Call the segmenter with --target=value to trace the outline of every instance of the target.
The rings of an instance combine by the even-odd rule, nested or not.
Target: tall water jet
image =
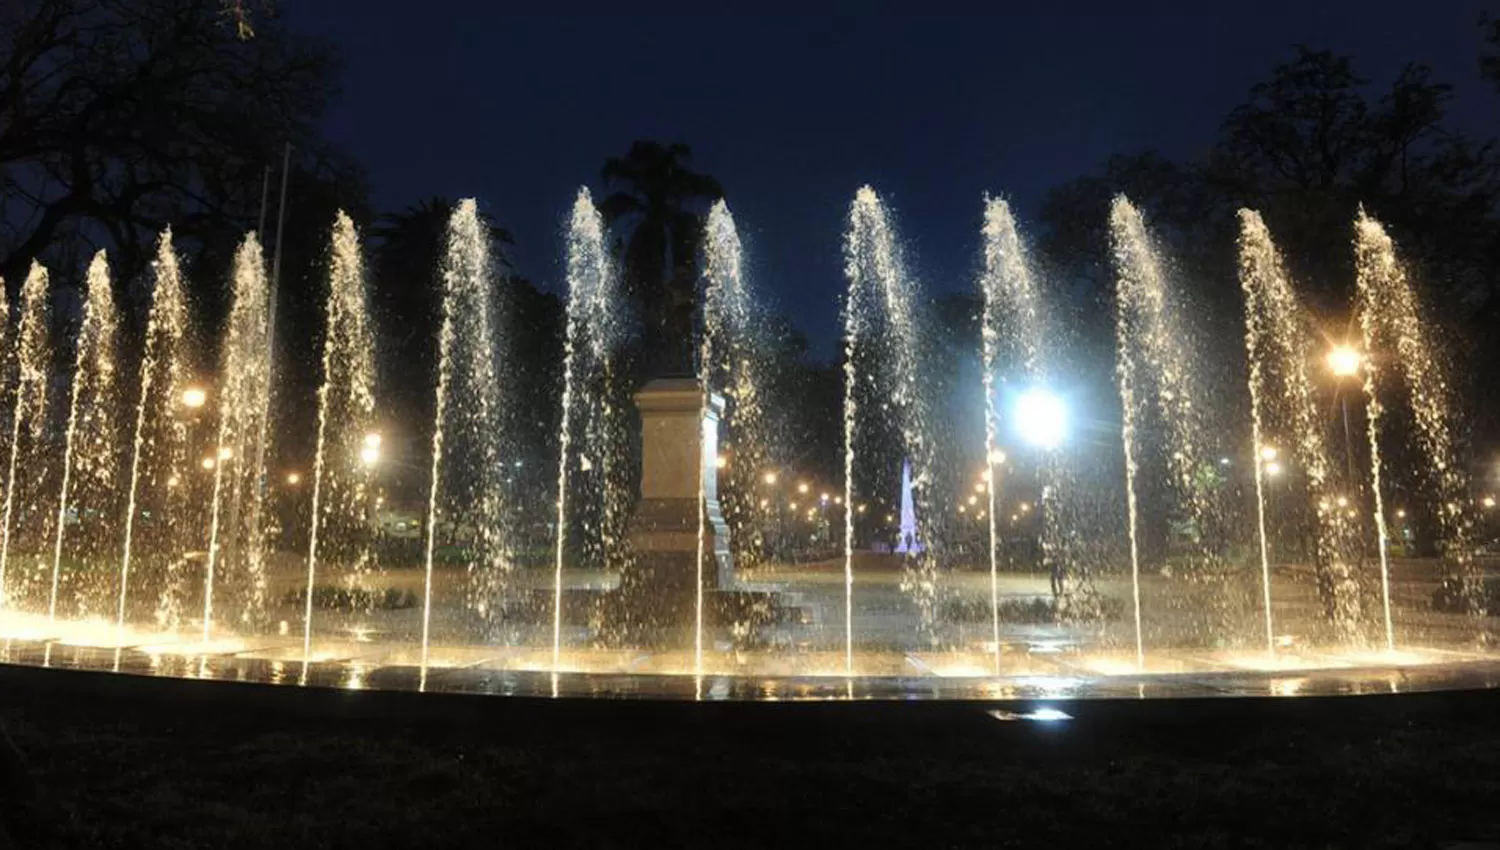
[[[49,337],[50,315],[49,272],[34,261],[21,289],[19,321],[12,355],[14,377],[3,512],[0,528],[0,608],[33,596],[43,585],[42,561],[15,564],[22,550],[35,551],[35,547],[23,545],[20,525],[32,525],[44,533],[34,543],[46,538],[45,523],[25,523],[26,518],[50,519],[49,512],[35,510],[45,487],[49,449],[44,440],[46,424],[51,352]]]
[[[1409,276],[1382,224],[1360,209],[1355,224],[1357,307],[1365,354],[1364,386],[1367,397],[1367,425],[1381,569],[1386,642],[1388,648],[1394,648],[1394,632],[1390,604],[1387,526],[1384,512],[1383,473],[1380,439],[1385,407],[1381,400],[1391,388],[1383,379],[1389,370],[1406,388],[1415,425],[1415,444],[1425,463],[1426,483],[1438,500],[1437,514],[1442,544],[1442,582],[1435,605],[1477,617],[1485,614],[1484,583],[1476,558],[1474,520],[1469,504],[1468,477],[1456,453],[1452,382],[1432,346]]]
[[[757,312],[744,276],[743,249],[733,216],[724,200],[717,201],[711,208],[704,227],[704,279],[701,338],[698,355],[699,382],[704,394],[700,419],[706,429],[715,417],[713,397],[716,393],[724,397],[733,459],[727,478],[740,488],[741,504],[748,510],[746,494],[752,492],[761,470],[769,465],[771,453],[770,422],[765,397],[766,367],[756,328]],[[704,595],[709,565],[730,557],[722,535],[711,533],[710,522],[725,498],[722,477],[714,494],[706,492],[709,470],[699,468],[695,671],[702,674]],[[753,552],[758,548],[752,540],[742,551]],[[747,521],[736,533],[738,537],[753,524]],[[699,451],[700,468],[706,453]]]
[[[117,609],[117,627],[122,630],[129,615],[127,605],[134,571],[141,572],[145,602],[155,601],[149,610],[159,628],[173,631],[180,626],[183,613],[188,554],[203,529],[190,521],[192,503],[188,453],[191,429],[197,426],[205,391],[195,387],[188,391],[188,306],[170,229],[162,233],[152,267],[154,279],[143,354],[139,369],[140,380],[134,426]]]
[[[370,323],[364,266],[357,229],[348,215],[340,210],[332,226],[320,385],[317,392],[318,408],[304,605],[302,679],[305,683],[312,656],[313,612],[319,570],[331,575],[348,590],[367,590],[358,586],[376,567],[371,528],[375,497],[372,476],[381,459],[383,436],[375,429],[374,338]]]
[[[922,502],[932,481],[933,447],[926,437],[926,407],[918,382],[918,345],[920,334],[915,308],[916,286],[906,270],[899,243],[882,201],[869,185],[858,190],[849,212],[844,240],[845,273],[848,285],[844,308],[844,506],[855,505],[855,474],[861,386],[874,387],[875,376],[861,373],[870,363],[885,360],[883,378],[890,383],[886,397],[895,410],[903,447],[913,463],[915,495]],[[935,624],[937,600],[936,557],[929,538],[920,554],[905,559],[902,586],[919,608],[922,630],[931,639]],[[845,510],[844,582],[845,586],[845,674],[853,675],[854,511]],[[883,325],[888,338],[877,341],[874,332]],[[883,350],[874,350],[879,341]]]
[[[88,268],[82,306],[82,317],[76,343],[65,430],[63,467],[53,545],[52,584],[48,607],[49,619],[57,618],[65,552],[82,565],[98,563],[117,550],[119,450],[118,317],[105,251],[97,251]],[[101,589],[87,582],[79,575],[67,616],[81,618],[100,613]],[[70,507],[76,529],[69,533]]]
[[[983,223],[984,263],[980,278],[983,307],[981,321],[986,473],[992,632],[997,673],[1000,661],[1000,627],[998,586],[1000,535],[998,518],[1002,485],[1001,395],[1046,385],[1049,376],[1043,344],[1047,336],[1045,310],[1035,276],[1008,202],[998,198],[986,198]],[[1044,567],[1062,580],[1055,588],[1059,614],[1073,617],[1097,615],[1098,601],[1091,579],[1058,543],[1063,536],[1057,508],[1063,465],[1057,451],[1044,448],[1041,473],[1043,526],[1042,549]]]
[[[1137,664],[1145,665],[1140,602],[1140,542],[1139,477],[1144,454],[1142,419],[1154,412],[1164,431],[1166,463],[1174,510],[1183,514],[1199,536],[1201,557],[1212,558],[1205,545],[1211,517],[1211,504],[1199,475],[1203,455],[1201,414],[1193,401],[1198,393],[1177,305],[1172,300],[1160,255],[1138,210],[1122,195],[1115,196],[1110,208],[1111,247],[1117,276],[1115,303],[1118,384],[1122,403],[1122,436],[1125,459]]]
[[[609,464],[613,462],[612,448],[618,437],[619,414],[612,392],[620,335],[618,276],[604,244],[605,226],[587,188],[580,188],[568,226],[566,272],[568,292],[559,457],[553,597],[553,671],[561,667],[564,571],[570,522],[583,507],[599,518],[597,534],[585,529],[584,560],[603,560],[623,542],[611,538],[624,511],[623,494],[612,492]],[[580,474],[593,472],[602,485],[595,490],[599,504],[582,506],[569,499],[569,487],[576,487]],[[582,437],[581,451],[575,438]]]
[[[1301,471],[1314,515],[1314,554],[1318,588],[1326,620],[1333,626],[1338,639],[1347,642],[1357,637],[1363,618],[1357,574],[1360,558],[1359,528],[1337,504],[1339,486],[1352,489],[1354,482],[1339,482],[1337,465],[1331,462],[1330,451],[1311,376],[1318,356],[1310,342],[1317,338],[1298,299],[1283,259],[1259,213],[1244,208],[1239,210],[1239,278],[1246,302],[1246,346],[1248,358],[1262,586],[1262,606],[1268,653],[1275,653],[1274,628],[1270,597],[1270,542],[1266,523],[1268,475],[1280,473],[1279,445],[1291,448],[1290,462]]]
[[[435,542],[442,528],[453,543],[461,545],[476,612],[488,621],[504,594],[513,563],[506,545],[506,507],[501,453],[502,446],[498,412],[501,402],[491,310],[495,300],[495,280],[490,258],[490,236],[472,198],[459,201],[448,223],[442,274],[443,300],[430,489],[427,514],[421,669],[425,679],[429,656]]]
[[[239,603],[239,620],[249,627],[264,618],[267,590],[262,522],[263,474],[258,461],[267,454],[260,442],[267,438],[271,383],[266,351],[269,347],[269,296],[262,247],[255,233],[242,240],[232,265],[232,302],[220,358],[218,404],[219,419],[213,470],[204,594],[203,642],[211,638],[214,616],[217,572],[223,572],[228,595]]]

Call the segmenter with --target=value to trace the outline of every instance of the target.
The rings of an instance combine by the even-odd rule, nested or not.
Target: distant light
[[[857,511],[858,513],[862,513],[866,512],[867,506],[868,505],[862,504],[858,506]]]
[[[179,479],[177,475],[173,475],[168,478],[166,483],[168,487],[175,487],[179,483]]]
[[[981,483],[976,483],[973,490],[977,493],[981,493],[985,492],[985,485],[982,481]]]
[[[1270,462],[1265,464],[1265,472],[1268,476],[1273,477],[1279,476],[1283,470],[1281,464],[1275,461]]]
[[[809,485],[805,482],[800,482],[797,487],[798,492],[804,494],[808,493],[810,489]]]
[[[715,468],[724,468],[728,462],[727,456],[723,454],[718,454],[715,459]]]
[[[220,447],[218,451],[218,459],[222,461],[231,459],[233,456],[233,450],[229,447]]]
[[[962,505],[958,505],[957,512],[961,514],[966,513],[966,508]]]
[[[1218,460],[1220,465],[1227,466],[1231,464],[1231,459],[1228,457],[1222,457]]]
[[[1261,460],[1268,462],[1277,460],[1279,454],[1278,449],[1272,446],[1265,446],[1260,449],[1260,456]]]
[[[301,475],[297,472],[291,472],[286,475],[286,484],[295,486],[301,483]]]
[[[828,492],[822,492],[819,497],[820,502],[825,503],[825,504],[830,501],[831,497]]]
[[[977,496],[973,496],[969,496],[967,501],[969,505],[976,505],[978,500]]]
[[[1494,508],[1496,505],[1496,501],[1495,496],[1487,495],[1483,498],[1482,503],[1485,508]]]
[[[789,503],[790,510],[795,511],[798,509],[798,503],[794,501]]]
[[[763,474],[763,482],[768,485],[773,485],[777,483],[778,479],[778,474],[773,471],[769,471]]]
[[[1005,452],[999,449],[994,449],[989,452],[988,459],[990,465],[1003,465],[1007,459]]]
[[[195,409],[203,407],[206,402],[207,395],[204,389],[197,387],[188,387],[183,392],[181,396],[181,401],[184,406],[190,408]]]
[[[513,463],[515,468],[523,468],[523,460],[517,460]]]
[[[1406,513],[1404,509],[1398,509],[1395,514],[1398,519],[1403,519],[1406,517]]]
[[[1042,388],[1033,388],[1022,393],[1016,400],[1013,412],[1018,434],[1027,443],[1043,449],[1054,449],[1062,443],[1067,426],[1068,414],[1063,400],[1055,394]]]
[[[1022,502],[1019,504],[1019,508],[1022,513],[1030,512],[1031,507],[1030,503],[1026,502]]]
[[[1331,372],[1338,377],[1348,377],[1358,374],[1362,365],[1363,357],[1357,349],[1347,345],[1337,345],[1330,350],[1327,356],[1327,364]]]
[[[364,435],[362,447],[360,453],[360,460],[366,466],[374,466],[380,461],[381,453],[382,435],[376,432],[369,432]]]
[[[212,470],[215,466],[215,459],[212,457],[204,457],[201,461],[201,467],[206,470]]]
[[[1338,507],[1343,508],[1348,506],[1348,500],[1345,496],[1340,496],[1336,498],[1336,503]]]
[[[843,498],[840,496],[835,496],[833,500],[836,505],[843,505]]]
[[[1057,722],[1071,720],[1072,716],[1058,709],[1048,706],[1041,706],[1029,712],[1015,712],[999,709],[987,712],[989,716],[1001,721],[1008,721]]]

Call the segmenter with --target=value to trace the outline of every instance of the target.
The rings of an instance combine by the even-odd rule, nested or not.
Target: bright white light
[[[1026,391],[1017,398],[1013,413],[1018,434],[1025,441],[1042,449],[1053,449],[1060,445],[1065,437],[1068,416],[1065,404],[1060,397],[1044,389],[1035,388]]]
[[[381,454],[382,435],[374,432],[364,434],[360,456],[361,462],[366,466],[374,466],[379,462]]]
[[[988,458],[990,465],[1003,465],[1007,459],[1005,452],[999,449],[994,449],[989,453]]]
[[[1358,350],[1346,345],[1338,345],[1331,349],[1327,356],[1327,363],[1330,370],[1336,377],[1349,377],[1357,374],[1362,366],[1362,355]]]
[[[1270,446],[1261,447],[1260,454],[1261,459],[1268,462],[1276,460],[1279,454],[1277,448]]]
[[[189,387],[183,391],[181,400],[184,405],[189,408],[195,409],[203,407],[206,402],[206,390],[196,387]]]
[[[1264,469],[1266,474],[1271,477],[1275,477],[1281,474],[1283,470],[1281,464],[1275,461],[1266,463]]]

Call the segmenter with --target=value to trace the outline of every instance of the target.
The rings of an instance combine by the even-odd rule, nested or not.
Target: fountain
[[[1141,542],[1140,491],[1147,452],[1155,449],[1164,456],[1170,494],[1166,510],[1186,521],[1196,556],[1208,562],[1216,556],[1211,547],[1212,506],[1199,471],[1204,465],[1204,428],[1194,400],[1202,397],[1186,341],[1186,334],[1159,255],[1139,211],[1123,195],[1115,197],[1110,210],[1111,245],[1117,273],[1116,306],[1117,371],[1122,407],[1122,433],[1126,466],[1133,609],[1137,668],[1144,668],[1145,656],[1141,604]],[[1163,434],[1159,445],[1145,446],[1145,436],[1159,430]]]
[[[587,189],[580,189],[572,211],[567,239],[568,298],[561,419],[553,593],[552,669],[555,673],[561,666],[565,566],[572,522],[584,516],[582,542],[576,549],[579,562],[601,566],[616,557],[621,544],[614,536],[623,507],[617,495],[610,491],[610,465],[616,462],[613,449],[620,428],[615,371],[621,340],[617,272],[604,246],[604,224]],[[583,504],[580,498],[570,498],[570,488],[579,487],[581,478],[587,474],[606,485],[593,488],[594,498]]]
[[[37,552],[41,540],[50,539],[45,524],[34,520],[51,519],[34,511],[47,487],[48,453],[45,437],[51,350],[49,340],[50,309],[49,274],[41,265],[34,262],[21,288],[20,315],[13,351],[15,381],[13,390],[3,515],[0,519],[0,608],[18,603],[21,607],[33,601],[45,578],[42,559],[12,557],[12,553]],[[40,532],[40,536],[22,533],[24,525],[26,531]],[[22,564],[12,564],[12,560],[23,560]]]
[[[1340,496],[1310,373],[1316,358],[1310,342],[1316,338],[1307,321],[1282,260],[1259,213],[1244,208],[1239,212],[1240,230],[1239,250],[1240,280],[1246,298],[1246,334],[1253,427],[1252,459],[1256,494],[1265,635],[1268,655],[1276,653],[1271,593],[1271,558],[1266,511],[1268,479],[1283,475],[1277,445],[1291,448],[1290,461],[1302,472],[1306,502],[1315,512],[1314,565],[1324,615],[1340,643],[1357,639],[1364,624],[1359,587],[1356,578],[1360,555],[1359,528],[1337,502]],[[1387,642],[1391,646],[1388,581],[1384,581]],[[1346,493],[1355,483],[1345,481],[1341,487]]]
[[[885,404],[894,406],[903,449],[914,459],[915,477],[911,485],[920,502],[931,480],[934,447],[927,437],[927,405],[918,381],[918,340],[922,337],[915,305],[915,284],[906,270],[900,246],[885,207],[872,187],[860,187],[849,213],[844,245],[845,271],[848,287],[844,308],[844,505],[856,504],[856,465],[860,416],[870,416],[859,400],[882,380],[889,382]],[[917,534],[926,543],[920,553],[908,553],[903,565],[903,590],[910,594],[919,611],[919,627],[931,642],[934,637],[938,596],[936,559],[932,534]],[[845,673],[854,676],[854,592],[855,532],[854,511],[845,510],[844,561],[845,603]],[[882,324],[890,331],[880,346],[872,333]],[[861,371],[874,365],[878,372],[872,375]]]
[[[425,534],[421,665],[425,677],[430,654],[435,545],[441,532],[447,544],[458,547],[476,612],[493,628],[513,565],[506,544],[507,507],[503,490],[504,458],[497,414],[501,399],[491,307],[496,292],[487,236],[473,199],[465,199],[457,205],[449,222],[442,275],[443,317],[439,340],[439,365],[430,485]]]
[[[1360,210],[1355,223],[1357,309],[1366,356],[1364,387],[1368,400],[1367,421],[1382,579],[1387,647],[1395,648],[1389,600],[1389,537],[1383,501],[1381,438],[1387,375],[1393,373],[1404,383],[1415,422],[1415,443],[1426,465],[1427,485],[1438,501],[1437,515],[1442,537],[1442,583],[1434,598],[1435,605],[1478,618],[1486,609],[1482,577],[1475,559],[1474,520],[1469,503],[1468,478],[1456,454],[1451,383],[1429,341],[1410,280],[1383,225]]]
[[[122,634],[131,615],[149,613],[157,629],[172,633],[182,626],[191,553],[201,542],[195,533],[207,525],[196,523],[194,498],[201,498],[201,482],[190,478],[190,441],[200,424],[205,391],[189,384],[188,310],[181,272],[169,229],[161,235],[152,269],[154,278],[134,420],[120,570],[116,627]],[[129,606],[132,591],[147,611],[132,611]]]
[[[984,300],[981,327],[984,406],[988,549],[992,634],[997,672],[1001,653],[999,590],[1000,501],[1004,483],[1003,467],[1006,456],[1000,444],[1002,420],[999,410],[1005,396],[1033,399],[1050,382],[1044,342],[1049,336],[1042,293],[1008,203],[999,198],[986,198],[983,224],[984,260],[979,287]],[[1058,616],[1091,621],[1099,616],[1099,604],[1092,577],[1070,553],[1059,509],[1066,476],[1058,444],[1044,445],[1040,462],[1043,569],[1058,577],[1053,587]],[[1060,434],[1043,434],[1043,441],[1060,440]]]
[[[221,355],[217,434],[212,458],[212,490],[204,591],[203,641],[207,645],[212,635],[215,595],[225,589],[216,585],[216,571],[224,569],[232,596],[240,602],[239,620],[252,627],[264,619],[267,593],[262,520],[264,495],[263,472],[256,460],[264,458],[271,391],[270,369],[265,353],[271,345],[269,337],[269,298],[261,244],[253,233],[244,240],[235,254],[232,272],[232,303]]]
[[[52,584],[48,607],[48,619],[55,620],[59,613],[59,595],[64,583],[65,553],[79,566],[106,562],[119,548],[116,520],[122,507],[116,493],[119,481],[119,453],[117,438],[120,416],[119,384],[117,376],[119,321],[105,252],[96,252],[88,268],[82,308],[82,320],[76,343],[63,450],[63,461],[53,547]],[[89,571],[75,566],[70,572],[72,600],[63,614],[84,621],[107,611],[105,582],[91,576]],[[70,516],[77,527],[69,534]]]
[[[578,192],[567,227],[566,318],[555,487],[522,484],[509,409],[527,405],[509,302],[476,201],[456,205],[436,267],[443,295],[432,442],[408,449],[376,416],[375,351],[358,230],[342,212],[332,225],[316,417],[307,484],[309,515],[299,518],[301,474],[268,475],[291,396],[267,364],[273,303],[257,236],[247,236],[233,257],[224,330],[201,355],[192,343],[188,280],[167,230],[153,262],[144,335],[129,339],[102,253],[87,267],[76,312],[59,287],[58,315],[78,319],[52,351],[49,282],[71,274],[34,267],[5,320],[5,505],[0,540],[0,663],[351,688],[716,699],[1277,695],[1437,688],[1500,681],[1500,659],[1473,638],[1493,636],[1452,387],[1408,273],[1378,222],[1361,214],[1354,239],[1372,492],[1364,494],[1353,465],[1331,462],[1333,428],[1317,378],[1319,340],[1265,221],[1249,209],[1239,213],[1239,284],[1245,298],[1246,432],[1209,425],[1235,405],[1211,396],[1185,288],[1137,209],[1120,196],[1109,210],[1121,438],[1058,446],[1056,418],[1037,391],[1071,380],[1058,305],[1003,199],[985,199],[978,374],[947,382],[972,403],[984,387],[983,472],[952,498],[953,471],[979,448],[977,430],[960,438],[929,357],[935,348],[888,209],[869,187],[858,190],[846,221],[841,405],[843,445],[797,445],[775,420],[782,381],[733,215],[721,201],[706,212],[695,375],[637,375],[631,313],[604,222],[587,189]],[[1384,503],[1408,476],[1435,502],[1443,559],[1433,570],[1397,557]],[[400,539],[385,530],[403,487],[426,497]],[[1258,553],[1237,557],[1231,523],[1241,492]],[[1360,511],[1372,500],[1379,569],[1362,554]],[[1404,469],[1395,446],[1409,405],[1417,468]],[[1125,490],[1085,485],[1090,462],[1112,477],[1123,453]],[[1124,501],[1128,521],[1082,509],[1091,499]],[[128,393],[120,369],[139,352],[138,383]],[[273,513],[308,535],[273,533]],[[1005,511],[1031,485],[1039,498]],[[547,523],[527,509],[550,498]]]
[[[373,605],[373,594],[363,585],[376,571],[375,554],[371,545],[370,522],[377,498],[372,485],[372,472],[381,459],[383,436],[375,427],[374,342],[368,312],[364,267],[356,228],[348,215],[340,211],[333,222],[326,317],[313,470],[310,525],[303,618],[302,680],[306,679],[313,656],[314,614],[318,578],[348,592],[348,608],[367,612]]]

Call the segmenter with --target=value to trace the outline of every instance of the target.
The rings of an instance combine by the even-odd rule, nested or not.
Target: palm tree
[[[640,347],[644,356],[640,366],[650,372],[680,372],[690,369],[697,252],[707,205],[725,194],[716,178],[690,170],[691,150],[686,144],[635,141],[624,156],[607,159],[601,174],[609,194],[599,205],[606,222],[627,235],[624,253],[624,284],[644,324]]]

